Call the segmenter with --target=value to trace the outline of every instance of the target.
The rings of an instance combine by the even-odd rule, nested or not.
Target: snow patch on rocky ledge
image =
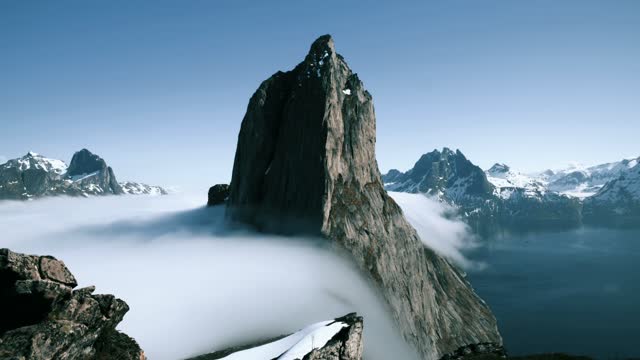
[[[267,359],[290,360],[301,359],[306,355],[312,351],[323,347],[343,328],[349,326],[346,323],[332,320],[313,324],[293,334],[276,341],[260,346],[233,353],[223,358],[227,360],[244,360]]]

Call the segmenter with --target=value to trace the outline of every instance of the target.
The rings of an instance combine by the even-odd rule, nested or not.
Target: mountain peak
[[[334,42],[330,34],[326,34],[317,38],[311,45],[309,53],[312,54],[322,54],[326,51],[330,53],[335,53],[335,47]]]
[[[93,153],[84,147],[83,149],[75,153],[73,156],[68,169],[68,175],[70,176],[93,173],[94,172],[106,169],[107,165],[105,161],[99,156]]]
[[[496,163],[487,171],[492,174],[501,173],[506,173],[510,171],[510,167],[507,165],[503,163]]]
[[[29,151],[25,156],[25,158],[29,158],[41,156],[39,154],[33,151]]]
[[[501,342],[494,318],[487,306],[479,300],[467,282],[451,264],[423,245],[417,234],[404,217],[400,208],[384,191],[375,156],[375,115],[372,98],[344,60],[336,53],[331,36],[322,36],[314,42],[305,60],[289,72],[279,72],[262,83],[251,98],[240,128],[226,210],[227,220],[252,226],[261,231],[284,234],[303,233],[319,236],[342,248],[377,287],[397,322],[400,332],[425,358],[437,359],[467,344],[472,338],[474,342]],[[396,253],[404,254],[398,257],[387,256]]]

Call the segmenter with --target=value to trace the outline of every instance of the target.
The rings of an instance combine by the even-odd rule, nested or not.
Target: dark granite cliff
[[[494,316],[486,305],[473,291],[459,270],[422,244],[415,231],[406,221],[400,208],[385,192],[375,158],[376,125],[372,98],[341,56],[336,53],[332,38],[326,34],[315,41],[304,61],[290,72],[278,72],[262,83],[251,99],[241,126],[227,205],[227,217],[232,221],[251,225],[262,231],[285,233],[305,232],[323,236],[352,255],[353,259],[379,289],[406,340],[416,348],[425,359],[437,359],[463,346],[478,343],[502,343]]]

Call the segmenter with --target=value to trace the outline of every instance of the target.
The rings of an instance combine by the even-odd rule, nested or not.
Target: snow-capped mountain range
[[[489,219],[498,223],[540,225],[549,223],[556,225],[574,225],[585,221],[592,222],[597,219],[609,222],[618,222],[621,218],[626,223],[640,218],[640,158],[629,159],[588,167],[574,166],[556,171],[548,170],[534,174],[526,174],[512,169],[506,164],[497,163],[485,171],[470,162],[459,150],[455,152],[447,148],[441,151],[435,150],[422,156],[411,170],[404,173],[394,169],[383,175],[386,190],[428,194],[457,206],[465,217],[485,221]]]
[[[523,188],[531,195],[548,191],[571,197],[582,199],[596,195],[606,184],[619,178],[625,174],[631,173],[633,168],[640,162],[639,158],[626,159],[616,162],[587,167],[579,165],[572,165],[567,168],[554,171],[550,170],[532,174],[526,174],[513,170],[505,164],[496,164],[486,171],[488,180],[502,192],[501,196],[507,196],[509,188]]]
[[[113,195],[127,194],[138,195],[144,194],[155,195],[164,195],[168,192],[159,186],[152,186],[140,183],[128,182],[118,183],[113,171],[102,158],[86,149],[82,149],[74,154],[68,167],[64,161],[45,157],[32,151],[20,158],[10,160],[0,166],[0,199],[23,200],[47,196],[66,195],[70,196]]]

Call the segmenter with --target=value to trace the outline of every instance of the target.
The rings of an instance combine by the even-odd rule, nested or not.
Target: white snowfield
[[[223,358],[227,360],[270,360],[268,359],[289,360],[301,359],[307,354],[316,349],[321,348],[343,328],[349,326],[345,323],[332,320],[313,324],[293,334],[279,340],[264,345],[241,351],[236,352]]]
[[[487,180],[495,186],[495,195],[502,198],[507,199],[513,195],[516,189],[524,189],[525,196],[532,197],[543,195],[546,191],[545,183],[539,179],[532,177],[511,169],[507,165],[501,164],[496,164],[490,169],[486,171]]]
[[[524,189],[525,196],[532,196],[542,195],[546,192],[552,192],[571,197],[582,199],[595,195],[608,183],[623,176],[628,177],[633,174],[633,169],[639,165],[640,157],[621,160],[621,161],[591,166],[586,166],[575,164],[563,169],[555,170],[548,170],[540,173],[524,174],[514,170],[503,164],[497,164],[485,172],[489,181],[496,187],[496,195],[507,199],[513,194],[515,189]]]
[[[156,196],[163,195],[167,193],[167,191],[158,186],[146,185],[148,184],[125,181],[120,183],[121,186],[125,194],[134,195],[149,195]]]
[[[617,203],[615,202],[626,203],[629,201],[640,201],[640,165],[636,164],[633,168],[626,172],[618,178],[605,184],[602,188],[593,198],[599,201]]]

